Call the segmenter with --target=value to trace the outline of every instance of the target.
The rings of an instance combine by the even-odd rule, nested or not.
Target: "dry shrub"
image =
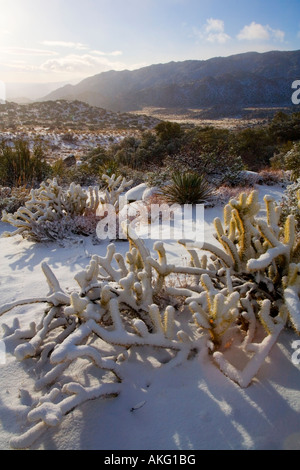
[[[287,180],[287,176],[285,171],[279,169],[265,168],[258,173],[257,183],[259,184],[272,185],[285,183]]]
[[[222,185],[214,191],[214,200],[215,204],[227,204],[229,200],[238,198],[241,193],[245,193],[249,196],[253,190],[253,188],[251,185],[247,186],[239,186],[231,187],[233,186]]]

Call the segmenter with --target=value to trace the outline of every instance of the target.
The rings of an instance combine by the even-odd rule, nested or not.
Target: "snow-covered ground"
[[[285,330],[251,385],[244,390],[224,376],[209,357],[197,357],[175,368],[159,367],[155,358],[142,352],[126,362],[126,376],[120,396],[116,399],[89,401],[65,417],[59,426],[49,430],[36,441],[32,449],[123,450],[157,450],[280,449],[300,449],[300,366],[292,363],[292,342],[299,339],[291,330]],[[75,287],[74,275],[89,264],[91,254],[105,255],[107,243],[103,242],[94,246],[88,237],[63,247],[57,244],[33,244],[19,237],[9,239],[0,238],[0,277],[1,305],[32,296],[47,295],[48,289],[41,268],[41,263],[46,260],[66,291]],[[30,404],[34,378],[29,363],[19,363],[13,355],[13,344],[9,343],[7,347],[6,364],[0,365],[0,450],[10,449],[9,442],[12,436],[21,434],[27,427],[25,411]],[[15,316],[19,316],[21,325],[26,325],[43,313],[43,305],[32,305],[25,307],[19,307],[1,318],[1,323],[12,326]],[[222,208],[217,207],[205,210],[205,238],[212,242],[214,230],[212,223],[215,216],[221,216]],[[173,240],[165,243],[170,262],[186,256],[184,249]],[[260,186],[260,199],[267,193],[279,200],[282,193],[282,188]],[[128,248],[127,242],[116,242],[119,253],[125,253]],[[0,222],[0,234],[12,228]],[[146,240],[148,247],[152,247],[154,241]]]

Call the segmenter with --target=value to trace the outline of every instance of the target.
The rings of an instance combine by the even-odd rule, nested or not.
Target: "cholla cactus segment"
[[[284,293],[285,304],[289,313],[289,317],[293,327],[298,334],[300,334],[300,263],[298,264],[291,264],[289,270],[288,276],[285,278],[284,283],[285,284]]]
[[[284,320],[281,315],[274,319],[270,315],[271,304],[269,300],[265,300],[262,305],[260,315],[264,317],[268,324],[269,334],[263,339],[261,343],[246,343],[246,351],[253,353],[243,371],[240,371],[227,360],[224,353],[218,351],[213,354],[214,359],[226,376],[244,388],[248,387],[258,372],[277,340],[279,335],[284,327]]]
[[[238,292],[227,292],[227,296],[222,293],[215,289],[209,276],[204,274],[201,278],[201,282],[206,292],[206,301],[205,308],[195,301],[190,303],[189,307],[193,315],[194,320],[197,326],[208,331],[212,340],[215,345],[219,345],[225,332],[235,323],[239,315],[238,308],[240,297]]]
[[[107,204],[114,206],[115,210],[118,211],[120,207],[120,196],[124,193],[126,189],[133,185],[133,180],[128,181],[120,176],[116,178],[116,175],[109,176],[104,174],[102,177],[106,185],[104,193],[100,198],[101,202],[104,206]]]

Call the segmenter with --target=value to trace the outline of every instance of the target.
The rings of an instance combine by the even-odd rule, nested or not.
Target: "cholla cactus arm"
[[[98,281],[99,271],[99,265],[96,259],[92,259],[89,265],[85,270],[78,273],[74,278],[80,286],[81,290],[81,295],[87,295],[92,300],[96,300],[99,296],[99,285]]]
[[[248,262],[247,267],[249,271],[259,271],[268,268],[275,259],[281,256],[284,258],[283,269],[283,274],[287,273],[288,268],[292,254],[295,238],[295,220],[293,216],[289,216],[285,225],[285,237],[283,242],[279,241],[272,230],[264,220],[258,220],[257,225],[261,233],[271,248],[270,248],[257,259],[250,259]]]
[[[119,199],[121,194],[129,187],[133,184],[133,180],[129,181],[126,181],[126,178],[122,178],[120,175],[117,179],[115,175],[110,176],[103,174],[102,179],[107,183],[107,188],[104,193],[104,197],[100,198],[102,204],[109,204],[114,206],[117,211],[119,208]]]
[[[291,264],[289,268],[289,273],[284,283],[285,284],[284,293],[285,304],[288,310],[290,320],[295,331],[300,335],[300,263],[298,264]]]
[[[12,438],[10,442],[11,446],[15,449],[24,449],[28,448],[48,429],[59,424],[64,417],[77,407],[89,400],[94,400],[98,398],[104,398],[115,397],[119,395],[121,390],[120,384],[103,384],[93,387],[83,387],[76,383],[65,385],[62,390],[52,391],[47,398],[44,397],[32,411],[28,414],[28,420],[34,423],[40,421],[22,435]],[[62,393],[66,396],[59,402],[54,404],[51,400]]]
[[[2,236],[7,238],[15,236],[20,234],[27,233],[36,222],[37,218],[39,214],[31,212],[28,208],[19,208],[15,214],[9,214],[5,211],[3,211],[2,216],[2,222],[8,223],[17,228],[17,230],[13,232],[5,232]]]
[[[48,283],[50,290],[47,296],[34,298],[24,299],[18,300],[12,303],[3,305],[0,309],[0,316],[1,316],[19,306],[27,305],[31,304],[40,303],[48,303],[53,306],[66,305],[70,305],[70,297],[61,290],[59,283],[51,270],[47,264],[43,262],[42,268]]]
[[[115,269],[112,265],[113,260],[116,253],[116,248],[114,244],[110,244],[107,248],[107,252],[105,257],[101,257],[97,255],[92,256],[92,260],[96,262],[98,266],[104,270],[107,273],[108,277],[107,279],[117,282],[122,278],[122,274],[123,274],[121,269]]]
[[[55,306],[45,317],[41,328],[39,328],[35,336],[27,343],[19,345],[15,350],[15,355],[20,362],[26,358],[33,357],[36,355],[38,349],[41,345],[49,330],[50,324],[56,316],[58,312],[58,310]]]
[[[195,242],[190,240],[179,240],[178,243],[186,247],[188,249],[186,250],[194,249],[198,249],[211,252],[211,253],[219,258],[225,265],[227,267],[233,268],[234,264],[232,258],[228,255],[220,248],[216,246],[206,242],[202,243]]]
[[[137,251],[136,253],[140,259],[142,266],[147,273],[151,276],[151,267],[149,264],[150,252],[143,242],[142,241],[137,235],[130,225],[125,222],[122,223],[122,228],[129,240],[131,250],[134,246],[135,247]]]
[[[260,344],[252,343],[247,343],[247,350],[255,353],[249,361],[243,371],[239,370],[226,360],[225,355],[220,352],[215,352],[213,355],[214,359],[224,374],[244,388],[248,387],[253,379],[255,377],[277,340],[279,335],[284,327],[284,322],[281,317],[274,319],[270,318],[268,321],[268,327],[270,327],[270,322],[274,322],[272,329],[271,327],[272,332],[266,336]],[[265,300],[262,305],[261,309],[261,314],[265,317],[270,314],[271,303],[269,300]]]
[[[280,232],[279,222],[280,220],[281,210],[280,206],[277,206],[274,200],[271,196],[267,195],[264,198],[267,214],[267,223],[268,225],[272,230],[275,236],[278,237]]]
[[[248,196],[244,193],[241,194],[239,200],[231,200],[230,203],[231,207],[233,208],[232,215],[236,223],[237,228],[239,233],[239,238],[238,242],[239,248],[239,257],[242,263],[245,264],[249,258],[253,256],[252,238],[254,233],[256,232],[254,225],[254,216],[258,213],[260,209],[260,205],[258,201],[258,191],[254,191]]]
[[[99,191],[97,187],[89,187],[88,189],[88,193],[89,195],[85,210],[92,213],[96,214],[98,208],[100,204],[100,200]]]
[[[189,303],[190,310],[192,311],[195,323],[200,327],[208,331],[214,344],[219,344],[223,335],[236,320],[238,316],[238,304],[240,297],[239,292],[232,292],[227,287],[227,295],[225,296],[216,289],[214,287],[208,275],[203,275],[201,278],[201,282],[206,292],[207,306],[204,308],[200,305],[198,301],[193,301]]]
[[[248,328],[246,336],[243,343],[243,348],[246,349],[250,343],[252,343],[256,330],[256,317],[255,315],[253,306],[249,297],[245,297],[247,298],[242,298],[240,301],[242,306],[246,311],[242,312],[241,318],[248,323]]]

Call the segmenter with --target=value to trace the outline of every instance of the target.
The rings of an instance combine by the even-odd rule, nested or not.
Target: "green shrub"
[[[46,163],[44,150],[40,142],[36,142],[32,151],[31,151],[28,143],[23,140],[16,140],[13,146],[9,146],[6,142],[2,142],[0,146],[0,184],[11,187],[28,185],[32,186],[44,180],[50,173],[51,169],[50,165]]]
[[[193,204],[206,202],[211,195],[212,195],[212,191],[211,187],[203,175],[200,175],[196,173],[190,173],[192,172],[184,173],[177,172],[172,175],[172,180],[170,184],[161,189],[161,194],[165,197],[166,201],[172,204]]]
[[[283,226],[286,220],[289,215],[293,215],[295,217],[297,225],[297,232],[300,233],[300,215],[299,202],[297,196],[298,191],[300,191],[300,178],[295,182],[288,186],[284,194],[281,204],[282,211],[281,216],[281,223]]]
[[[300,142],[295,142],[290,144],[288,148],[287,145],[283,150],[274,156],[271,160],[271,165],[273,169],[280,169],[291,172],[291,180],[296,182],[299,177],[300,179]]]

